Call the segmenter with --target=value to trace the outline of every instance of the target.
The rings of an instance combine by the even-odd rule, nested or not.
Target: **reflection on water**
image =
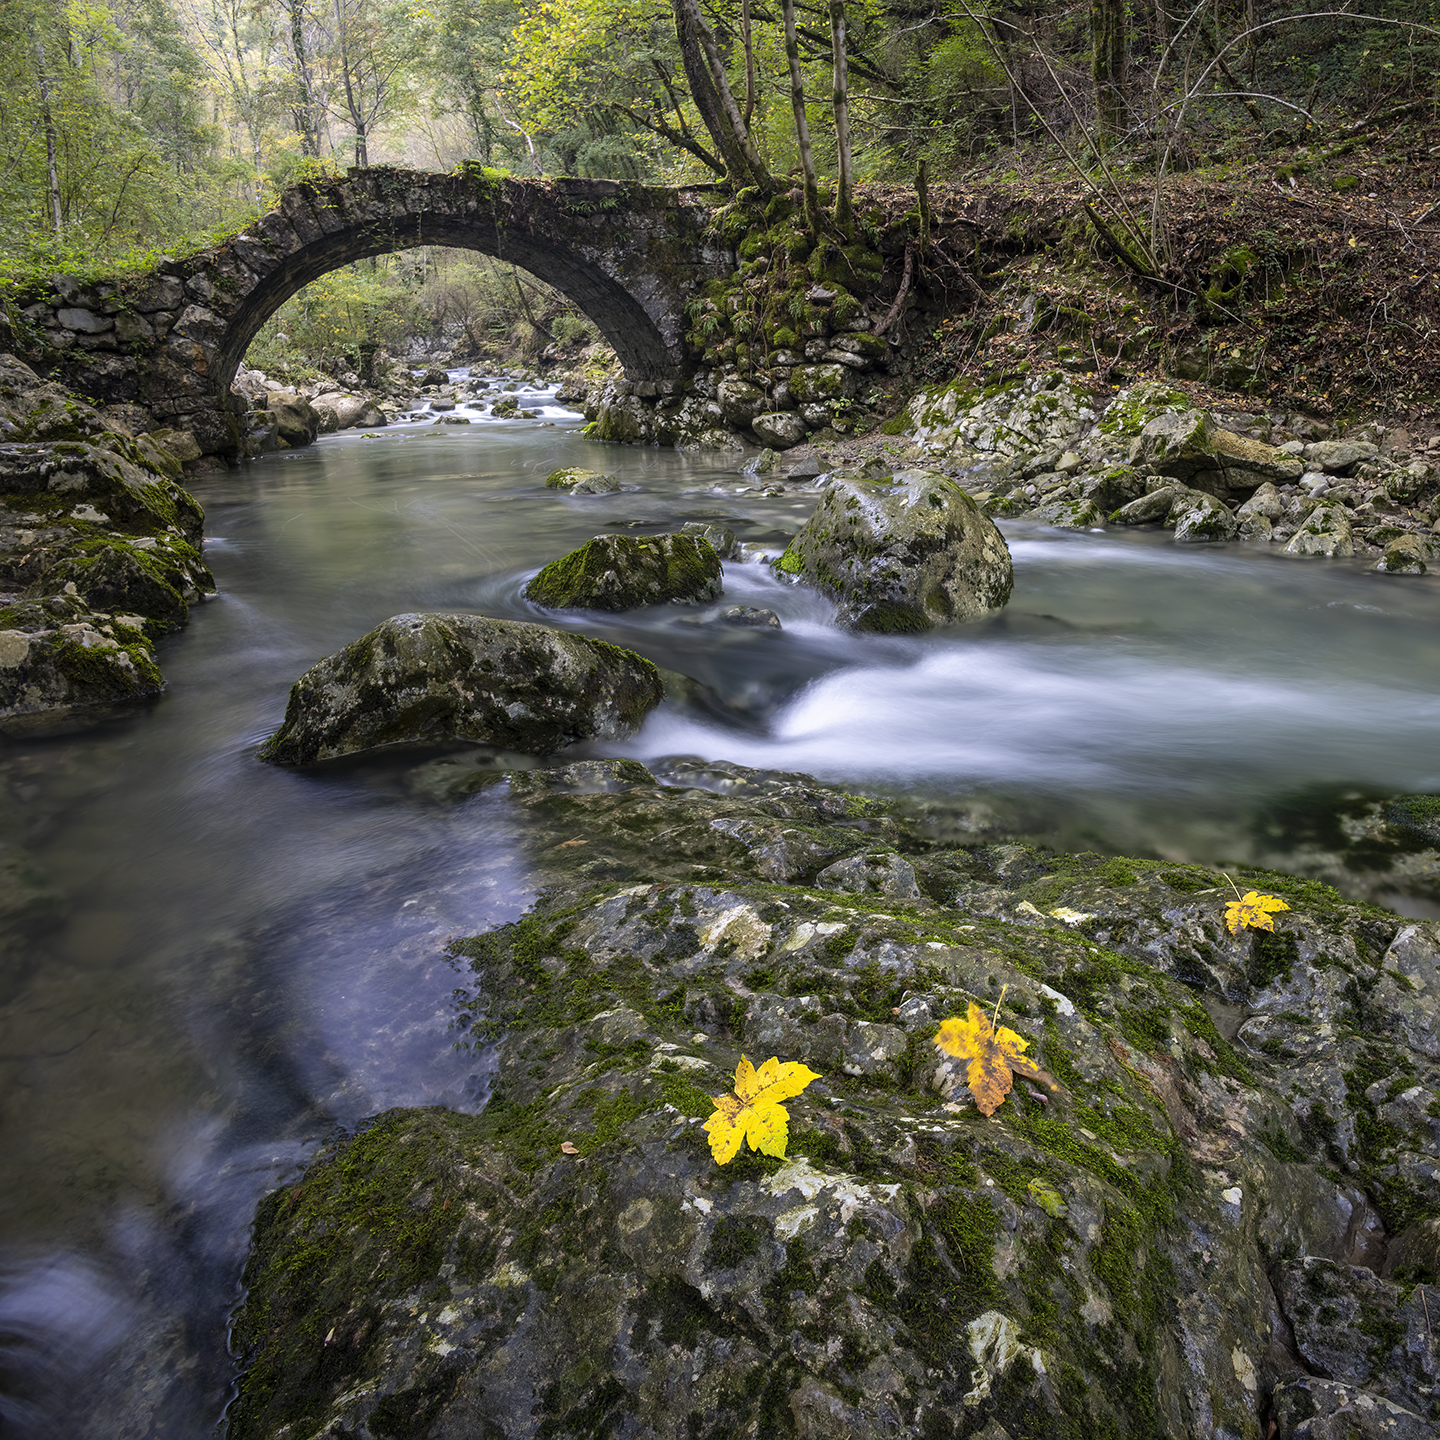
[[[622,751],[644,758],[679,752],[823,774],[918,795],[974,796],[1063,842],[1216,859],[1241,852],[1259,806],[1309,782],[1345,780],[1401,789],[1440,788],[1436,685],[1440,592],[1429,579],[1385,579],[1341,563],[1295,563],[1246,549],[1178,549],[1161,535],[1072,535],[1011,525],[1018,580],[1011,609],[996,621],[917,640],[842,636],[824,599],[779,582],[760,564],[726,565],[726,601],[776,610],[784,630],[733,630],[673,606],[627,615],[550,617],[521,597],[538,566],[607,528],[649,534],[691,519],[723,518],[742,540],[772,545],[806,517],[814,495],[739,493],[736,459],[596,445],[561,423],[477,421],[469,426],[417,422],[271,457],[199,486],[220,593],[163,652],[170,690],[149,712],[97,734],[13,745],[0,754],[0,821],[64,892],[62,910],[5,959],[0,1031],[0,1429],[22,1435],[195,1437],[209,1431],[232,1383],[223,1339],[256,1196],[291,1174],[330,1130],[392,1105],[484,1103],[487,1059],[454,1050],[448,1024],[455,973],[441,956],[445,939],[517,915],[530,898],[519,836],[498,790],[452,806],[432,796],[413,755],[398,754],[297,774],[257,764],[253,751],[281,718],[288,685],[303,669],[393,613],[448,608],[556,623],[630,646],[713,687],[733,719],[697,718],[664,706]],[[574,497],[543,489],[544,475],[565,463],[617,472],[619,494]]]

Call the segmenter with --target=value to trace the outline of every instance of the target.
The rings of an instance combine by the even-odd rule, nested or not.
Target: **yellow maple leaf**
[[[1282,898],[1250,890],[1240,897],[1237,889],[1237,899],[1227,902],[1225,915],[1226,923],[1232,934],[1238,936],[1244,927],[1274,931],[1272,912],[1287,911],[1290,907]]]
[[[1022,1054],[1030,1043],[1009,1028],[994,1026],[990,1018],[972,1000],[966,1018],[951,1017],[943,1021],[933,1043],[945,1054],[968,1060],[967,1083],[980,1112],[989,1117],[1003,1102],[1012,1087],[1012,1070],[1038,1080],[1053,1089],[1057,1087],[1050,1076]]]
[[[717,1109],[704,1124],[717,1165],[729,1163],[746,1139],[753,1150],[777,1157],[784,1157],[788,1138],[788,1113],[780,1102],[800,1094],[819,1075],[798,1062],[781,1063],[776,1056],[764,1062],[757,1071],[743,1054],[736,1069],[734,1093],[712,1099]]]

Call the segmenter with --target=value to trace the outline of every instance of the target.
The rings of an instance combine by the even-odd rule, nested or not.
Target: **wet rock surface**
[[[200,554],[202,510],[180,484],[181,462],[160,436],[131,434],[122,419],[104,413],[47,383],[9,355],[0,360],[0,589],[0,734],[9,736],[82,730],[122,707],[154,697],[164,685],[154,652],[155,639],[186,624],[191,605],[215,586]]]
[[[548,608],[619,611],[659,603],[700,604],[720,596],[723,573],[719,555],[703,533],[683,532],[645,537],[621,535],[601,535],[543,568],[526,587],[525,597]]]
[[[1224,927],[1228,884],[1200,866],[1041,852],[1021,845],[933,846],[893,806],[796,777],[680,758],[650,771],[632,761],[587,761],[545,772],[483,773],[450,756],[415,773],[431,793],[499,786],[533,829],[534,858],[553,885],[527,918],[452,947],[475,981],[462,1023],[474,1043],[498,1043],[499,1077],[483,1114],[396,1110],[331,1146],[300,1181],[263,1204],[234,1337],[247,1366],[229,1419],[233,1436],[382,1434],[402,1420],[433,1435],[1086,1435],[1421,1436],[1440,1422],[1431,1255],[1440,1202],[1440,1146],[1423,1097],[1440,1092],[1440,932],[1308,882],[1257,871],[1234,878],[1288,900],[1272,934]],[[717,1168],[700,1127],[741,1056],[805,1061],[823,1077],[792,1101],[784,1160],[749,1153]],[[1058,1089],[1018,1084],[990,1120],[975,1110],[956,1062],[938,1063],[930,1035],[973,1000],[1021,1032]]]
[[[776,563],[777,571],[811,583],[839,602],[841,622],[855,629],[889,633],[920,632],[946,622],[976,618],[1001,608],[1008,601],[1013,583],[1013,568],[1003,536],[963,490],[938,471],[907,470],[873,479],[840,475],[832,477],[813,513]]]
[[[935,465],[958,480],[990,516],[1038,520],[1061,528],[1096,529],[1111,525],[1162,525],[1174,531],[1178,543],[1237,541],[1277,545],[1287,556],[1341,559],[1364,557],[1373,571],[1394,576],[1420,576],[1428,570],[1440,516],[1440,482],[1435,467],[1401,447],[1389,453],[1371,439],[1306,440],[1314,428],[1302,416],[1213,415],[1164,382],[1146,381],[1119,392],[1093,395],[1069,376],[1052,373],[1011,379],[982,391],[964,380],[919,392],[889,429],[913,437],[915,461]]]
[[[610,644],[533,625],[460,614],[407,614],[393,617],[305,673],[291,689],[284,722],[261,750],[261,758],[283,764],[303,764],[393,744],[468,740],[542,756],[586,738],[619,738],[633,733],[664,693],[660,674],[648,660]]]

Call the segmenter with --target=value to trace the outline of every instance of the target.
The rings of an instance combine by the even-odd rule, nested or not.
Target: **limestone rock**
[[[1056,855],[1017,844],[936,848],[886,806],[806,779],[684,759],[652,777],[632,761],[596,761],[502,780],[534,831],[533,861],[554,887],[533,914],[452,947],[474,971],[467,1037],[495,1047],[495,1096],[480,1116],[429,1108],[391,1112],[329,1144],[307,1171],[263,1202],[233,1335],[243,1366],[228,1420],[233,1438],[381,1432],[425,1395],[433,1434],[597,1433],[839,1436],[1140,1434],[1261,1436],[1272,1413],[1280,1440],[1415,1440],[1434,1433],[1437,1289],[1386,1276],[1387,1226],[1438,1204],[1417,1169],[1437,1148],[1379,1119],[1393,1075],[1435,1094],[1440,1070],[1377,1017],[1360,1032],[1347,1018],[1398,918],[1277,875],[1236,875],[1290,899],[1274,936],[1228,935],[1211,870],[1148,859]],[[784,1159],[746,1152],[717,1168],[701,1128],[743,1053],[803,1061],[820,1076],[791,1102]],[[1022,1080],[988,1121],[974,1114],[963,1072],[928,1043],[939,1020],[1004,993],[1001,1015],[1061,1083],[1052,1091]],[[921,897],[816,887],[817,872],[866,873],[887,855],[912,867]],[[1276,1024],[1274,1045],[1228,1044],[1195,996],[1199,987]],[[1406,992],[1409,1005],[1434,1021],[1434,998]]]
[[[299,448],[313,443],[320,432],[321,418],[309,401],[298,395],[291,396],[272,392],[267,412],[273,419],[280,437],[290,448]]]
[[[791,396],[796,404],[822,404],[854,395],[856,384],[853,372],[839,364],[796,365],[790,372],[788,383]]]
[[[776,450],[785,450],[803,442],[807,433],[805,421],[792,410],[757,414],[751,422],[751,429],[762,442]]]
[[[1267,481],[1260,485],[1252,496],[1238,507],[1235,518],[1243,523],[1249,516],[1260,516],[1273,522],[1285,514],[1284,502],[1273,482]]]
[[[1344,508],[1338,504],[1321,502],[1308,512],[1294,535],[1285,546],[1283,553],[1300,556],[1319,556],[1331,558],[1346,558],[1354,555],[1354,547],[1351,522]]]
[[[1105,515],[1090,498],[1067,498],[1038,507],[1033,513],[1033,518],[1056,527],[1087,530],[1104,527]]]
[[[619,478],[610,473],[599,472],[581,467],[566,467],[550,472],[545,481],[546,487],[563,490],[580,495],[617,493],[621,488]]]
[[[738,559],[739,551],[735,532],[727,526],[717,521],[689,521],[682,525],[678,533],[682,535],[691,535],[706,540],[718,556],[723,560]]]
[[[720,381],[716,394],[716,400],[726,420],[736,427],[747,426],[765,407],[767,402],[765,392],[757,386],[735,377],[730,377]]]
[[[569,490],[572,495],[598,495],[618,493],[621,489],[619,478],[610,473],[592,474],[580,478]]]
[[[813,882],[817,888],[858,893],[875,893],[911,900],[920,898],[914,867],[900,855],[889,851],[868,851],[833,863],[820,871]]]
[[[65,733],[89,727],[113,709],[148,699],[158,694],[164,685],[142,617],[95,615],[78,596],[61,594],[44,601],[32,600],[0,606],[0,735],[10,738]]]
[[[939,472],[909,469],[882,480],[833,478],[813,513],[775,565],[778,570],[816,585],[839,603],[841,622],[851,628],[889,633],[924,631],[939,623],[977,618],[1004,606],[1014,584],[1009,550],[998,530],[962,489]]]
[[[1317,1376],[1288,1379],[1276,1387],[1272,1403],[1276,1427],[1274,1440],[1432,1440],[1436,1429],[1430,1421],[1403,1406],[1356,1387]]]
[[[1435,545],[1429,538],[1414,532],[1406,532],[1388,541],[1382,558],[1374,568],[1383,573],[1393,574],[1422,575],[1426,573],[1428,563],[1434,559]]]
[[[1304,455],[1309,467],[1330,474],[1348,474],[1360,463],[1377,458],[1380,452],[1377,446],[1369,442],[1345,440],[1331,441],[1321,440],[1305,446]]]
[[[655,536],[601,535],[542,569],[526,587],[525,597],[548,608],[571,609],[625,610],[658,603],[697,604],[716,598],[721,592],[722,570],[719,556],[706,538],[682,532]]]
[[[291,689],[284,722],[261,749],[261,758],[280,764],[303,764],[394,744],[468,740],[532,754],[547,754],[585,738],[615,739],[633,733],[664,693],[658,670],[648,661],[619,647],[535,625],[459,614],[407,614],[393,617],[304,673]]]
[[[1179,495],[1167,516],[1167,526],[1174,528],[1176,543],[1197,543],[1231,540],[1238,530],[1235,516],[1220,500],[1211,495],[1192,490]]]
[[[340,392],[328,392],[313,398],[310,403],[320,418],[319,433],[331,433],[364,423],[373,423],[361,420],[372,407],[366,397]]]
[[[1186,487],[1173,484],[1159,487],[1120,507],[1111,518],[1118,523],[1128,525],[1154,523],[1165,520],[1174,506],[1178,497],[1186,491]]]

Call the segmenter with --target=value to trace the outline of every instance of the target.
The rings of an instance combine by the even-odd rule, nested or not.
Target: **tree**
[[[368,167],[370,141],[376,126],[405,107],[411,98],[408,84],[425,48],[421,17],[406,7],[377,0],[328,0],[328,12],[322,25],[325,47],[322,62],[330,74],[328,105],[331,116],[348,123],[356,167]]]
[[[753,185],[769,191],[775,187],[735,100],[716,38],[701,13],[698,0],[671,0],[682,59],[694,103],[723,160],[727,178],[735,189]]]
[[[1126,15],[1126,0],[1091,0],[1092,71],[1097,130],[1102,141],[1112,140],[1125,131],[1129,123],[1129,108],[1126,96],[1126,78],[1129,50],[1129,38]]]

